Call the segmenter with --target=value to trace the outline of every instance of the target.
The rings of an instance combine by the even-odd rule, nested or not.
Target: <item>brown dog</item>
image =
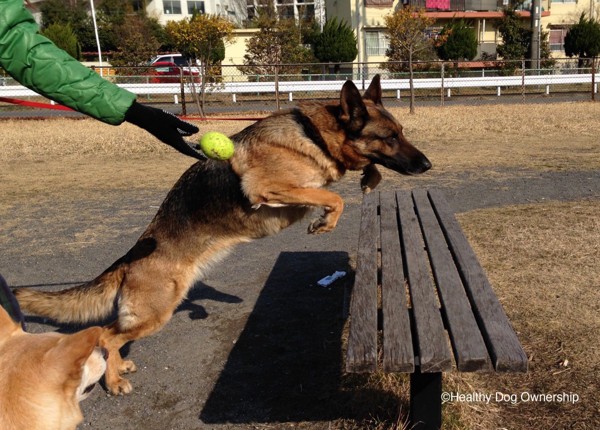
[[[23,331],[20,324],[13,321],[5,310],[0,305],[0,429],[5,430],[73,430],[84,419],[78,403],[88,396],[91,387],[102,377],[106,368],[106,364],[102,351],[98,346],[103,329],[99,327],[92,327],[71,335],[55,333],[31,334]]]
[[[112,394],[131,392],[131,384],[120,375],[136,370],[133,362],[122,360],[118,351],[124,344],[156,332],[168,321],[193,284],[212,265],[220,260],[238,243],[271,235],[301,219],[313,208],[324,208],[324,214],[309,225],[309,233],[324,233],[334,228],[344,208],[341,196],[321,188],[341,178],[347,170],[363,170],[362,187],[366,192],[376,186],[381,177],[374,165],[379,164],[403,174],[419,174],[432,167],[427,158],[404,138],[400,124],[382,105],[380,79],[376,76],[362,98],[352,81],[345,82],[338,102],[313,102],[273,115],[255,123],[232,137],[237,149],[229,162],[198,162],[188,169],[170,191],[153,220],[132,249],[96,279],[84,285],[59,292],[47,292],[18,289],[15,294],[24,310],[62,322],[85,322],[107,317],[118,306],[118,319],[105,328],[101,343],[109,352],[106,383]]]

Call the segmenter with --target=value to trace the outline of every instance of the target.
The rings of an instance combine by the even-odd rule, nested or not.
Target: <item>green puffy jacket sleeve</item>
[[[56,46],[48,39],[38,33],[38,27],[29,11],[24,6],[23,0],[0,0],[0,66],[23,85],[44,96],[104,122],[115,125],[123,122],[127,111],[137,97],[133,94],[104,79]]]

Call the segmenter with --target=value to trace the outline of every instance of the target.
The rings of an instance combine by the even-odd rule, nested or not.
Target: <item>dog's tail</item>
[[[81,323],[96,322],[106,318],[114,311],[117,295],[124,277],[124,267],[120,264],[116,264],[92,281],[72,288],[58,291],[43,291],[26,288],[18,288],[13,291],[22,309],[27,313],[51,319],[60,323]]]

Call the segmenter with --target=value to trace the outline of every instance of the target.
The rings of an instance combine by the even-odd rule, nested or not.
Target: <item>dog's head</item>
[[[35,334],[24,332],[19,324],[13,321],[4,309],[0,306],[0,366],[3,370],[0,379],[0,422],[9,423],[8,428],[52,429],[74,429],[83,418],[79,405],[80,401],[86,398],[106,370],[106,359],[104,350],[98,347],[102,328],[92,327],[73,334],[62,334],[54,332]]]
[[[343,85],[340,98],[340,112],[339,119],[346,134],[346,140],[344,144],[344,153],[354,169],[360,169],[372,163],[378,164],[403,174],[420,174],[431,168],[431,163],[424,154],[417,149],[404,137],[400,123],[382,106],[382,94],[380,76],[376,74],[363,97],[350,79]]]

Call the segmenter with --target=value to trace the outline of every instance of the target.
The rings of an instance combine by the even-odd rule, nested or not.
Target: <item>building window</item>
[[[367,31],[365,40],[366,44],[366,52],[368,56],[385,56],[387,50],[389,46],[389,40],[386,35],[384,31]]]
[[[193,15],[195,13],[205,14],[205,10],[204,1],[196,1],[188,0],[187,3],[187,12],[189,15]]]
[[[569,29],[563,28],[556,29],[549,29],[549,38],[550,50],[554,52],[557,51],[564,51],[564,42],[565,36],[568,30]]]
[[[181,14],[182,12],[181,5],[181,1],[179,0],[163,0],[163,10],[165,14]]]
[[[384,7],[391,7],[393,4],[393,0],[365,0],[365,6]]]
[[[315,0],[275,0],[274,3],[279,18],[299,20],[300,19],[304,19],[309,20],[314,18],[316,13],[315,6]],[[250,21],[259,14],[261,9],[265,8],[265,3],[261,0],[247,0],[248,20]]]
[[[294,19],[295,17],[295,9],[293,5],[277,5],[277,10],[279,18],[288,19]]]

